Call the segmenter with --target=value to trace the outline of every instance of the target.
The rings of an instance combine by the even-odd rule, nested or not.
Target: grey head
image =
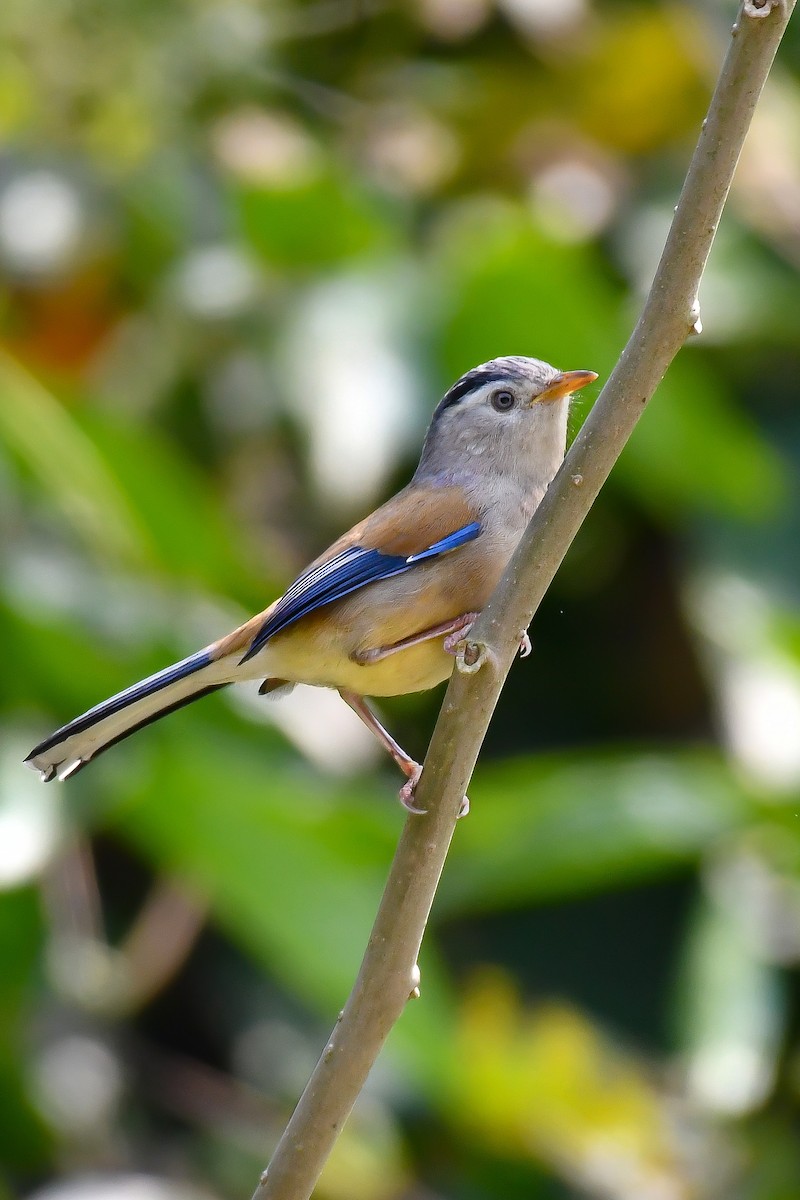
[[[514,355],[492,359],[468,371],[448,390],[433,413],[415,478],[416,482],[460,483],[472,491],[497,476],[525,492],[544,490],[564,457],[569,396],[598,377],[591,371],[562,372],[542,360]]]

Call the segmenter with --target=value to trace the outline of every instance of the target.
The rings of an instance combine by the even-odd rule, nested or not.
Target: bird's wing
[[[328,553],[304,571],[268,611],[248,645],[240,662],[245,662],[259,652],[269,639],[306,615],[367,585],[411,570],[418,565],[454,550],[477,537],[482,529],[480,519],[459,489],[415,489],[402,492],[332,546]]]

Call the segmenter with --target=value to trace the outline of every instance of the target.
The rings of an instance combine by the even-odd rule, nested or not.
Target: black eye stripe
[[[438,407],[440,412],[459,402],[469,395],[490,383],[501,383],[507,381],[507,374],[499,371],[483,371],[477,370],[468,373],[455,383],[444,396]]]
[[[441,400],[434,414],[434,419],[447,409],[459,403],[470,395],[492,383],[503,384],[511,384],[508,371],[477,369],[466,374],[453,385]]]

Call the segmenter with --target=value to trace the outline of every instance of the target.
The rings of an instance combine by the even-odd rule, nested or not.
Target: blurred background
[[[303,3],[232,0],[6,0],[0,9],[0,889],[0,1197],[34,1200],[231,1200],[249,1196],[354,978],[402,822],[397,777],[341,701],[311,689],[272,703],[242,689],[205,700],[120,746],[69,785],[44,788],[20,762],[35,741],[88,706],[221,634],[272,599],[311,556],[409,477],[434,402],[459,373],[496,354],[529,354],[606,377],[627,337],[650,280],[736,12],[734,3],[619,0],[307,0]],[[422,993],[394,1032],[316,1193],[321,1200],[795,1200],[800,1193],[800,511],[797,483],[800,454],[800,24],[794,21],[759,109],[701,293],[704,329],[673,365],[533,622],[534,656],[513,667],[471,788],[472,814],[459,826],[421,959]],[[391,728],[415,756],[424,754],[442,693],[383,704]],[[600,386],[575,398],[573,435]]]

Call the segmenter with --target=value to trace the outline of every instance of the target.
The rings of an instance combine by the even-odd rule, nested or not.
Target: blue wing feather
[[[456,548],[477,537],[481,527],[479,522],[473,522],[465,526],[441,539],[420,553],[407,557],[406,562],[410,565],[440,555]]]
[[[481,528],[480,523],[476,521],[460,528],[418,553],[409,556],[385,554],[378,550],[356,546],[350,547],[326,561],[301,574],[283,595],[270,616],[259,629],[241,662],[245,662],[259,652],[269,639],[304,616],[369,584],[410,570],[420,562],[427,561],[453,550],[477,537]]]

